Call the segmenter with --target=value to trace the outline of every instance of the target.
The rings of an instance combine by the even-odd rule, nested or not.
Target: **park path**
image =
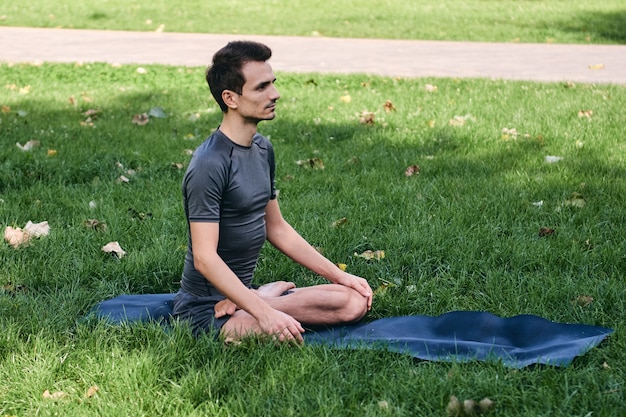
[[[104,62],[124,64],[162,64],[192,66],[206,66],[210,61],[213,53],[230,40],[241,39],[257,40],[268,44],[273,50],[272,65],[276,71],[307,73],[360,73],[404,77],[439,77],[480,78],[552,82],[561,81],[585,83],[606,83],[626,85],[626,45],[580,45],[423,41],[310,37],[292,37],[208,34],[172,33],[25,28],[21,27],[0,27],[0,62]]]

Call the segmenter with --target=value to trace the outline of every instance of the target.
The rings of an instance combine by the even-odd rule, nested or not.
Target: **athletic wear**
[[[266,239],[265,210],[269,200],[276,199],[274,151],[268,139],[257,133],[250,147],[238,145],[218,130],[195,150],[183,180],[182,188],[185,213],[188,222],[218,222],[219,226],[218,254],[245,285],[250,288],[260,250]],[[190,233],[181,283],[181,289],[174,301],[174,315],[190,319],[195,330],[206,330],[210,327],[219,328],[226,320],[213,323],[214,305],[225,297],[194,267],[191,237]]]

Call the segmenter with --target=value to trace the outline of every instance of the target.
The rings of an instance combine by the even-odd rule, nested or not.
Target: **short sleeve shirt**
[[[269,200],[276,198],[274,153],[270,140],[259,134],[254,135],[251,147],[242,146],[233,142],[218,130],[195,150],[183,180],[182,186],[184,209],[188,222],[219,222],[219,239],[217,251],[222,259],[246,286],[250,286],[261,248],[266,240],[265,217],[265,210]],[[197,296],[215,296],[220,294],[194,266],[191,237],[189,233],[188,251],[186,255],[181,286],[186,291]]]

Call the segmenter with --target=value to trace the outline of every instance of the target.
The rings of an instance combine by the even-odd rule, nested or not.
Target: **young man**
[[[235,339],[252,334],[266,334],[280,341],[302,342],[303,325],[317,325],[346,323],[361,319],[371,307],[372,291],[366,280],[343,271],[313,248],[282,217],[274,184],[275,169],[273,148],[270,142],[257,132],[257,124],[263,120],[272,120],[275,116],[276,103],[280,96],[275,86],[275,76],[269,63],[271,51],[267,46],[254,42],[241,41],[230,43],[216,53],[206,75],[211,92],[223,112],[223,120],[218,130],[196,149],[183,180],[183,199],[189,227],[189,243],[180,289],[174,301],[174,314],[190,321],[195,333],[212,330],[219,331],[222,336]],[[252,278],[261,247],[266,239],[290,258],[329,280],[330,284],[298,288],[291,282],[279,281],[252,290]]]

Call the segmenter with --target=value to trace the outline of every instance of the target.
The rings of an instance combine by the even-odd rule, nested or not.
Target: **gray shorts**
[[[196,296],[180,289],[173,300],[173,316],[186,321],[191,325],[193,335],[198,336],[203,333],[213,333],[217,338],[222,327],[231,316],[227,315],[219,318],[215,318],[215,305],[225,297],[221,296]]]

